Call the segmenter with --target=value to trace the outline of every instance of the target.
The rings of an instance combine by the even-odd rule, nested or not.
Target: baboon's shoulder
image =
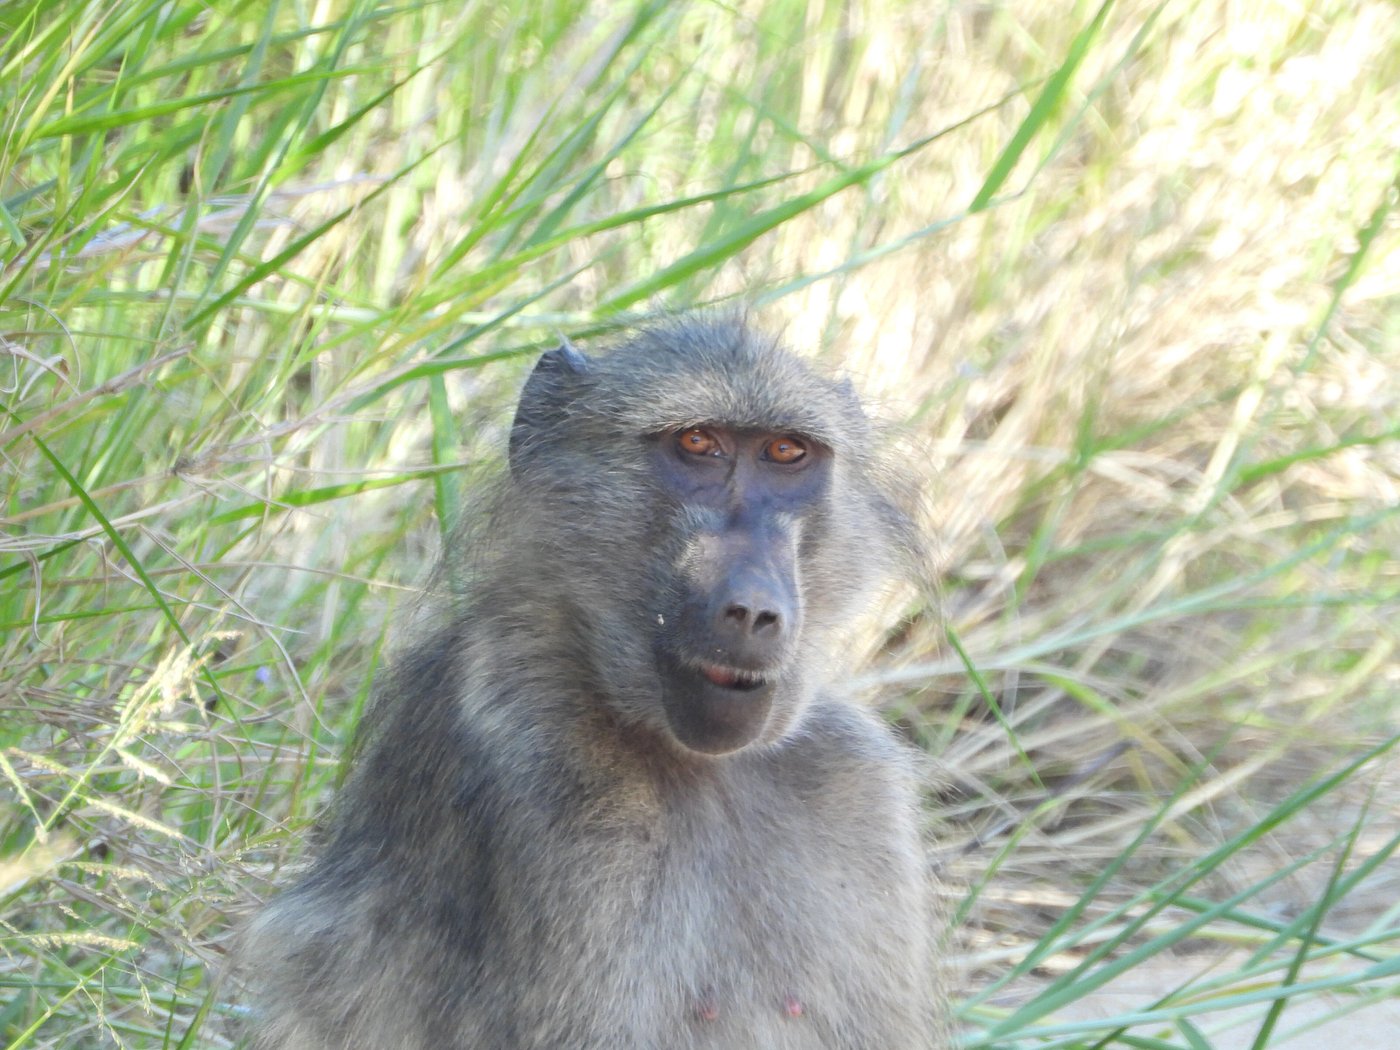
[[[813,802],[829,800],[831,819],[858,821],[879,811],[896,820],[917,805],[919,771],[916,754],[893,731],[877,713],[842,700],[819,698],[813,705],[799,730],[783,745],[769,755],[770,771],[784,793]]]
[[[912,753],[910,748],[898,739],[892,728],[877,712],[844,699],[819,695],[812,704],[796,737],[799,744],[833,759],[855,766],[866,765],[889,769],[893,774],[912,773]]]

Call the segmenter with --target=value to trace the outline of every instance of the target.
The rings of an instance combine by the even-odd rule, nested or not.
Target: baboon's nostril
[[[774,630],[781,625],[781,614],[775,611],[760,608],[756,612],[743,603],[732,603],[725,608],[724,617],[733,625],[742,629],[748,634],[756,634]]]

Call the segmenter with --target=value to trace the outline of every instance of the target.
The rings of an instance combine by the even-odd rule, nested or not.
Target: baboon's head
[[[660,731],[688,751],[717,756],[792,733],[812,692],[837,668],[842,629],[888,570],[891,550],[909,535],[906,520],[879,486],[870,426],[854,393],[734,321],[715,323],[687,322],[646,332],[607,354],[589,358],[567,343],[541,358],[522,393],[510,440],[511,498],[522,534],[504,540],[517,554],[514,572],[536,579],[534,603],[549,602],[563,630],[561,667],[581,667],[585,689],[629,719]]]

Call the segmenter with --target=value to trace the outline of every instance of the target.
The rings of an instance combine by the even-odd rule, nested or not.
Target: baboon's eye
[[[807,453],[806,444],[799,438],[790,435],[775,438],[769,441],[765,449],[766,458],[780,464],[792,464],[804,458]]]
[[[678,448],[683,452],[698,456],[719,454],[720,450],[719,441],[708,431],[699,427],[687,429],[679,433],[676,440]]]

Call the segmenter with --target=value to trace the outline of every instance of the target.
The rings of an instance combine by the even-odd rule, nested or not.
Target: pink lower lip
[[[726,668],[708,664],[701,667],[702,674],[713,683],[726,688],[733,687],[738,681],[738,673]]]
[[[756,675],[720,665],[704,663],[699,668],[703,676],[712,683],[723,688],[753,688],[762,684],[761,678]]]

